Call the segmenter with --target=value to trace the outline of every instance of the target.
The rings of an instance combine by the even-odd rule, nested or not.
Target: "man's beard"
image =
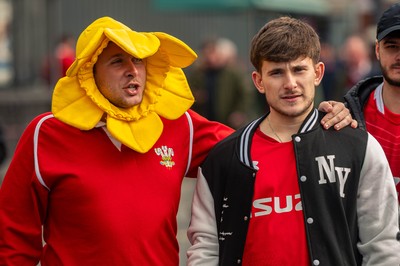
[[[309,98],[304,108],[295,112],[288,112],[280,108],[269,107],[275,109],[276,112],[284,116],[290,117],[293,118],[300,116],[309,112],[314,106],[314,98],[310,99]]]
[[[400,80],[395,80],[389,77],[388,71],[384,68],[382,66],[381,64],[381,66],[382,74],[386,82],[392,86],[399,87],[400,87]]]

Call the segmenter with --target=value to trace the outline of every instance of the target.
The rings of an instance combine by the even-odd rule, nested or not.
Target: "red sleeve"
[[[34,156],[33,143],[35,127],[41,117],[38,117],[27,127],[20,139],[9,167],[3,181],[0,191],[0,265],[35,265],[38,263],[42,249],[42,223],[46,212],[48,191],[39,183],[35,174],[34,163]]]
[[[214,145],[235,131],[233,129],[223,124],[214,121],[210,121],[191,110],[187,111],[190,115],[193,123],[193,146],[191,162],[187,177],[196,177],[198,168]]]

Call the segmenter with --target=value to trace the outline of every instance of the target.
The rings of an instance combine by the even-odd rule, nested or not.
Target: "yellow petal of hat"
[[[190,65],[197,57],[193,50],[180,40],[168,34],[160,32],[147,33],[134,31],[125,25],[109,17],[102,17],[90,24],[81,34],[77,41],[76,54],[76,59],[68,70],[67,75],[59,80],[54,89],[52,101],[52,111],[55,117],[68,124],[82,130],[91,130],[105,115],[107,128],[113,137],[132,149],[141,153],[147,152],[159,138],[164,128],[160,116],[169,119],[177,119],[193,105],[194,99],[182,69]],[[140,104],[127,109],[119,108],[111,103],[101,94],[96,85],[93,74],[93,67],[98,57],[110,41],[116,44],[126,52],[137,58],[146,58],[146,68],[147,76],[143,99]]]

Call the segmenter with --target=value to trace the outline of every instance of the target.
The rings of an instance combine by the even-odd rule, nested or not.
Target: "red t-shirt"
[[[389,162],[390,167],[395,180],[397,192],[399,196],[400,188],[399,182],[400,180],[400,115],[394,113],[390,111],[384,106],[384,113],[380,112],[377,107],[377,101],[380,101],[380,98],[375,99],[374,94],[372,92],[364,109],[364,114],[366,122],[367,131],[371,133],[375,137],[382,147],[384,151]],[[383,107],[383,103],[378,103],[382,105]],[[400,197],[399,202],[400,204]]]
[[[86,131],[71,127],[46,114],[38,117],[29,125],[22,136],[4,180],[0,192],[0,265],[36,265],[40,259],[42,265],[146,265],[175,266],[179,264],[179,246],[176,238],[177,228],[176,214],[178,210],[183,176],[195,176],[198,167],[212,147],[233,131],[222,125],[208,121],[189,110],[191,124],[185,115],[175,120],[162,119],[164,127],[162,134],[151,150],[143,155],[122,145],[121,151],[112,143],[103,128],[96,128]],[[42,224],[43,226],[43,238],[46,244],[42,249]]]
[[[271,265],[294,265],[301,266],[310,265],[306,237],[303,214],[298,183],[294,150],[292,142],[279,143],[265,135],[258,129],[254,135],[253,142],[251,149],[251,155],[254,162],[259,169],[256,177],[251,216],[243,258],[243,265],[261,265],[266,266]]]

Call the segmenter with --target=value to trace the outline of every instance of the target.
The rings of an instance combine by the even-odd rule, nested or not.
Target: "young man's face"
[[[108,45],[99,56],[95,66],[94,76],[97,87],[104,97],[106,98],[114,105],[121,108],[129,108],[139,104],[142,102],[146,79],[146,67],[144,61],[136,58],[127,53],[122,48],[111,42]]]
[[[252,74],[253,81],[259,92],[264,93],[267,101],[271,109],[282,115],[292,117],[297,117],[302,115],[306,116],[313,107],[315,91],[315,87],[319,85],[324,72],[324,65],[320,62],[315,65],[310,57],[304,58],[302,57],[290,62],[279,62],[263,61],[261,70],[261,74],[255,70]]]
[[[386,81],[391,85],[400,87],[400,38],[397,33],[397,37],[386,37],[378,43],[377,41],[375,49],[376,56],[380,63],[382,73]]]

